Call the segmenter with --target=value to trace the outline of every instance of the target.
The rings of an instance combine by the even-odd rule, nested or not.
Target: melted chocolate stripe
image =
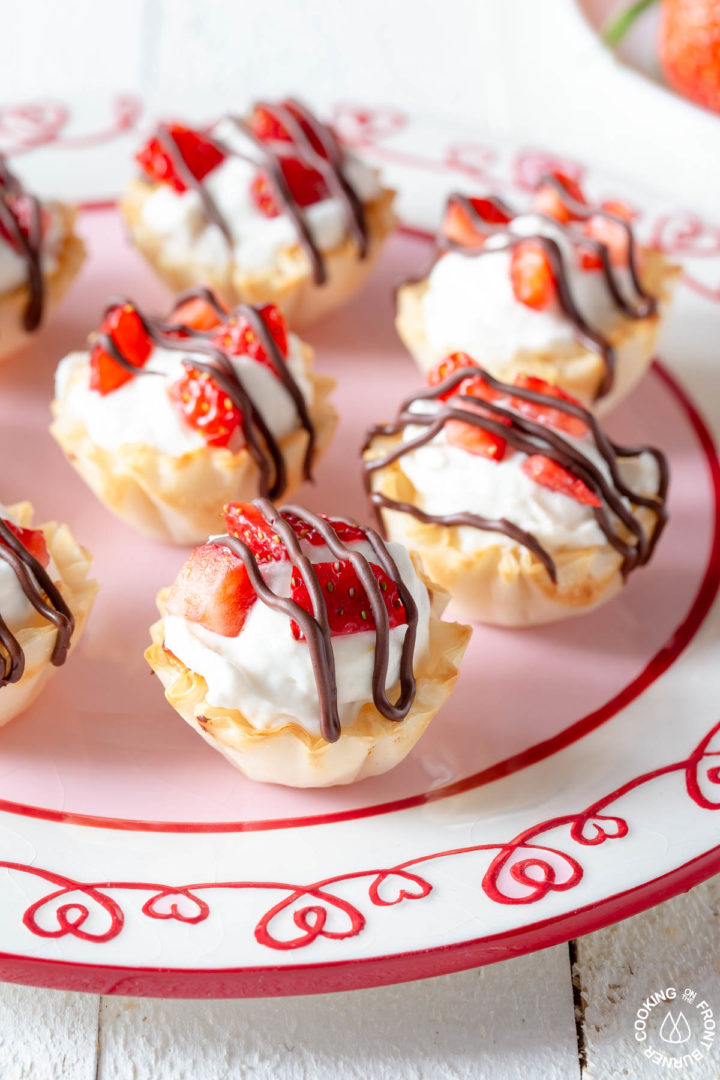
[[[211,543],[228,548],[243,561],[254,589],[262,602],[297,623],[308,644],[319,700],[321,734],[326,741],[335,742],[341,734],[338,705],[335,662],[325,598],[321,584],[310,559],[304,554],[300,540],[283,514],[292,514],[316,530],[336,559],[350,562],[367,597],[373,614],[376,638],[372,682],[373,701],[380,714],[392,721],[400,721],[407,716],[415,696],[416,686],[413,671],[413,656],[417,632],[418,614],[413,598],[384,542],[371,530],[367,530],[367,539],[381,568],[396,585],[405,611],[407,623],[400,661],[400,692],[397,701],[390,702],[385,686],[389,662],[390,640],[389,620],[380,585],[372,571],[370,562],[363,554],[342,542],[330,523],[303,508],[292,506],[277,509],[264,498],[253,502],[284,547],[294,571],[301,575],[311,601],[312,614],[288,597],[277,596],[267,585],[252,550],[240,539],[229,536],[213,539]]]
[[[4,520],[0,518],[0,558],[12,568],[25,596],[37,612],[56,627],[57,634],[50,662],[56,666],[62,665],[67,657],[75,624],[73,616],[60,592],[43,567],[20,541]],[[6,651],[4,676],[0,681],[0,687],[19,680],[24,672],[25,663],[23,651],[17,639],[8,628],[6,623],[0,617],[0,642]]]
[[[233,245],[232,233],[217,205],[202,181],[197,179],[187,165],[172,134],[166,125],[160,124],[155,135],[170,159],[173,168],[186,188],[195,191],[200,199],[206,216],[210,222],[219,228],[229,246]],[[219,151],[223,149],[218,146]]]
[[[23,326],[26,331],[31,332],[37,329],[41,322],[44,308],[45,290],[41,264],[42,238],[42,219],[40,202],[36,197],[25,192],[19,180],[7,167],[4,157],[0,154],[0,224],[5,232],[12,237],[14,247],[25,262],[29,295],[28,301],[23,314]],[[26,236],[6,199],[6,195],[23,196],[29,200],[31,208],[30,232]]]
[[[382,457],[364,463],[365,487],[377,515],[381,507],[411,514],[423,522],[447,525],[466,525],[503,533],[527,547],[542,560],[552,579],[556,581],[554,561],[534,537],[503,519],[490,521],[472,514],[430,515],[407,503],[394,500],[372,490],[372,474],[397,461],[412,450],[429,442],[451,420],[459,420],[505,439],[516,449],[529,455],[538,453],[551,459],[584,483],[601,501],[601,506],[592,508],[595,518],[607,540],[622,556],[621,570],[624,576],[637,565],[642,565],[649,560],[667,520],[664,502],[668,484],[667,460],[657,448],[634,447],[627,449],[613,443],[602,431],[593,415],[579,404],[536,391],[504,384],[479,367],[468,367],[457,371],[440,385],[405,399],[394,422],[370,428],[363,447],[366,452],[375,437],[399,435],[409,425],[425,428],[420,434],[402,442]],[[608,467],[614,489],[602,472],[581,449],[551,427],[492,401],[463,395],[442,402],[440,411],[432,414],[412,412],[411,406],[415,401],[439,400],[468,377],[479,375],[494,391],[574,416],[585,423],[597,449]],[[638,456],[648,451],[658,464],[659,482],[657,496],[645,496],[635,492],[624,483],[619,473],[618,458]],[[651,509],[655,516],[655,527],[650,538],[633,511],[624,504],[623,496],[634,505]],[[634,543],[626,540],[617,532],[608,510],[614,514],[634,539]]]

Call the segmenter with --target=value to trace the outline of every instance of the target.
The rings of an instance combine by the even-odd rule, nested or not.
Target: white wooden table
[[[488,967],[412,984],[333,995],[238,1001],[181,1001],[102,997],[0,984],[0,1075],[3,1080],[220,1080],[251,1077],[255,1080],[436,1080],[602,1080],[625,1076],[640,1080],[662,1076],[667,1070],[645,1058],[634,1036],[635,1012],[648,995],[667,985],[694,988],[720,1013],[720,876],[686,894],[634,918],[565,945]],[[681,1071],[694,1080],[720,1077],[720,1053],[713,1055]]]

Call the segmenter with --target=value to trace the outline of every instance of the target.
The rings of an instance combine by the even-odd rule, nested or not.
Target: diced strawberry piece
[[[251,117],[250,124],[256,135],[263,141],[272,141],[291,142],[295,141],[289,132],[272,111],[261,106],[255,106]],[[285,101],[281,104],[294,118],[298,123],[315,151],[322,156],[326,158],[326,153],[320,141],[302,115],[303,114],[289,102]]]
[[[581,242],[577,249],[577,263],[580,269],[584,271],[595,271],[603,268],[603,262],[599,253],[589,247],[584,247]]]
[[[10,211],[24,237],[28,239],[32,232],[34,212],[34,201],[28,195],[5,194],[4,199],[5,204]],[[0,237],[16,251],[20,253],[21,247],[15,234],[0,221]],[[50,213],[42,207],[40,213],[40,236],[44,235],[50,225]]]
[[[479,376],[470,376],[462,380],[459,384],[455,392],[458,395],[468,396],[492,402],[500,400],[503,396],[502,393],[494,389],[487,383],[485,379]]]
[[[314,569],[323,591],[331,635],[339,636],[375,629],[376,624],[368,597],[349,560],[315,564]],[[388,614],[390,628],[407,623],[407,617],[396,583],[379,567],[370,562],[371,570],[380,586],[384,603]],[[300,573],[294,569],[291,581],[291,598],[311,615],[313,610],[308,590]],[[291,626],[293,637],[301,641],[304,637],[298,624],[293,619]]]
[[[309,206],[326,198],[329,194],[326,182],[320,172],[306,165],[296,157],[283,157],[280,162],[283,175],[295,202],[301,207]],[[278,199],[266,171],[258,171],[251,184],[250,193],[255,204],[262,214],[269,218],[278,217],[283,211],[282,203]]]
[[[259,563],[274,561],[287,561],[288,554],[279,536],[265,520],[253,503],[232,503],[225,506],[225,525],[228,533],[242,540],[249,546]],[[288,523],[297,537],[308,542],[313,546],[322,546],[325,542],[320,533],[309,524],[289,512],[282,515]],[[357,543],[366,539],[366,533],[359,526],[323,515],[319,515],[332,526],[340,540],[345,543]]]
[[[227,637],[237,636],[243,628],[247,615],[257,598],[243,563],[237,556],[226,548],[209,543],[198,547],[192,552],[169,591],[166,602],[167,613],[199,624],[209,630]]]
[[[533,208],[537,213],[547,215],[564,224],[580,218],[567,206],[567,201],[552,183],[545,181],[540,183],[533,198]],[[550,175],[558,183],[569,199],[582,204],[586,204],[586,200],[579,184],[575,180],[559,170],[555,170]]]
[[[542,246],[534,241],[523,241],[514,248],[511,255],[510,274],[513,291],[518,301],[536,310],[543,310],[551,303],[555,294],[555,282],[552,267],[548,257]]]
[[[241,312],[220,325],[211,340],[215,346],[232,356],[240,356],[245,355],[264,365],[274,372],[274,368],[258,336],[249,321]],[[282,356],[287,358],[288,346],[286,322],[280,309],[275,304],[266,304],[256,308],[275,342]]]
[[[177,151],[193,177],[200,181],[225,160],[225,156],[203,133],[177,123],[170,123],[165,126],[177,147]],[[136,159],[147,177],[156,182],[169,184],[179,193],[186,191],[186,185],[177,173],[171,156],[161,138],[153,136],[136,155]]]
[[[543,424],[566,432],[575,437],[582,438],[587,432],[587,425],[577,417],[551,406],[528,401],[518,397],[512,397],[512,406],[520,413]],[[575,398],[560,387],[549,383],[539,377],[521,374],[516,377],[515,386],[574,404],[581,405]]]
[[[443,234],[450,241],[470,250],[482,248],[488,235],[484,231],[480,231],[475,223],[462,205],[450,200],[447,206],[442,227]]]
[[[601,203],[601,208],[605,211],[613,214],[628,222],[632,222],[633,218],[636,216],[632,209],[624,202],[620,200],[609,200]]]
[[[449,420],[445,426],[446,436],[448,443],[475,455],[499,462],[504,456],[506,449],[506,440],[492,432],[463,421],[455,420]]]
[[[628,252],[629,248],[627,231],[620,223],[600,215],[595,215],[585,223],[584,230],[586,235],[599,242],[607,248],[610,261],[612,265],[622,267],[628,265]]]
[[[543,455],[530,455],[523,462],[521,467],[524,474],[534,481],[550,490],[566,495],[585,505],[598,507],[602,505],[601,501],[587,486],[584,482],[553,460]]]
[[[114,306],[107,314],[100,329],[101,333],[109,335],[117,348],[126,361],[137,368],[143,368],[153,349],[152,341],[144,326],[141,318],[132,304]],[[98,344],[92,350],[90,362],[90,388],[104,395],[117,389],[133,378],[132,373],[126,370]]]
[[[168,321],[185,326],[191,330],[200,331],[207,331],[213,329],[223,321],[213,305],[208,300],[201,296],[188,298],[172,310]],[[216,296],[216,301],[221,310],[228,312],[226,305]]]
[[[44,533],[39,529],[24,528],[6,519],[2,519],[4,524],[17,538],[20,542],[43,567],[47,567],[50,560]]]
[[[477,363],[467,354],[463,352],[457,352],[449,355],[435,365],[428,374],[427,381],[430,387],[438,386],[458,371],[468,367],[478,367]],[[459,391],[455,388],[439,396],[438,400],[445,400]]]
[[[228,447],[240,427],[242,414],[229,396],[206,372],[199,372],[193,369],[187,369],[180,379],[168,386],[169,398],[184,422],[202,434],[207,446],[219,448]]]

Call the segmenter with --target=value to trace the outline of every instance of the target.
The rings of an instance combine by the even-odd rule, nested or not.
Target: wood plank
[[[650,1080],[664,1074],[714,1078],[719,1074],[717,1037],[713,1052],[704,1052],[703,1059],[676,1069],[643,1056],[646,1046],[674,1058],[698,1048],[703,1053],[697,1037],[702,1027],[697,1006],[703,998],[713,1008],[716,1024],[720,1017],[720,876],[645,913],[577,941],[573,976],[579,998],[581,1043],[584,1047],[584,1080],[599,1080],[626,1075],[636,1080]],[[658,1032],[669,1008],[675,1015],[682,1009],[693,1034],[686,1044],[664,1043]],[[677,999],[655,1005],[645,1020],[647,1038],[641,1043],[635,1037],[634,1023],[646,997],[672,986],[678,991]],[[696,998],[688,1004],[681,998],[686,987],[696,994]]]
[[[0,983],[0,1077],[4,1080],[95,1080],[96,1075],[99,998],[95,995],[46,990]]]
[[[203,1002],[104,998],[101,1007],[101,1050],[97,1080],[187,1080],[224,1080],[228,1077],[252,1076],[254,1080],[339,1080],[367,1080],[418,1080],[419,1076],[440,1080],[525,1080],[534,1076],[549,1080],[580,1080],[568,952],[566,945],[546,951],[485,968],[421,982],[343,994],[284,999]]]

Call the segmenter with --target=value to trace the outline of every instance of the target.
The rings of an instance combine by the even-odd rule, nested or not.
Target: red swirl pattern
[[[494,853],[480,884],[484,893],[494,903],[510,905],[539,903],[549,892],[567,891],[577,886],[585,873],[578,857],[539,839],[567,828],[567,839],[582,849],[625,838],[631,830],[626,819],[607,810],[630,791],[672,773],[683,773],[686,793],[698,808],[709,811],[720,810],[720,721],[703,738],[687,758],[637,776],[579,812],[542,821],[504,843],[475,845],[428,854],[385,869],[370,869],[344,874],[306,885],[272,881],[224,881],[177,886],[146,882],[80,882],[56,873],[20,863],[0,861],[0,868],[33,876],[53,885],[53,890],[30,905],[22,916],[25,927],[38,937],[59,938],[69,935],[98,945],[118,937],[125,924],[125,912],[111,893],[127,891],[150,893],[140,912],[147,918],[197,924],[211,917],[210,904],[198,894],[221,890],[281,892],[281,898],[266,911],[255,926],[254,937],[262,947],[283,951],[305,948],[320,938],[342,941],[359,935],[368,921],[359,907],[338,893],[337,887],[355,880],[369,878],[367,897],[372,907],[383,908],[426,898],[436,888],[417,867],[441,860],[485,852]]]

